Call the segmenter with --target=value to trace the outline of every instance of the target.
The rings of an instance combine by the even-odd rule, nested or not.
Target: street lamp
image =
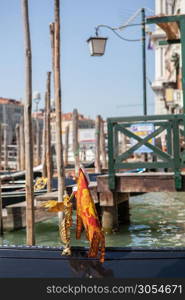
[[[41,96],[39,92],[37,91],[36,90],[33,94],[33,101],[35,102],[36,106],[36,112],[38,112],[38,106],[41,99]]]
[[[89,45],[90,53],[91,56],[100,56],[104,55],[107,39],[108,38],[103,37],[100,37],[96,36],[97,37],[90,37],[87,41]]]
[[[55,99],[53,98],[51,98],[51,110],[54,111],[55,111]]]
[[[146,73],[146,26],[145,13],[145,9],[143,8],[137,11],[132,18],[128,19],[130,21],[134,19],[141,13],[141,15],[142,19],[140,24],[128,24],[118,27],[114,28],[107,25],[98,25],[96,28],[96,36],[92,37],[91,37],[86,41],[89,45],[90,53],[91,56],[103,56],[105,51],[107,41],[107,37],[100,37],[99,34],[99,29],[102,27],[109,29],[114,33],[121,39],[125,41],[131,42],[142,41],[142,51],[143,71],[143,111],[144,115],[147,115],[147,91],[146,82],[147,78]],[[141,26],[142,32],[142,37],[143,38],[134,40],[132,39],[127,39],[121,36],[117,31],[131,26]]]

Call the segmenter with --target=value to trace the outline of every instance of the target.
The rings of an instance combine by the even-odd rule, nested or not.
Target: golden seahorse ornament
[[[64,247],[64,251],[63,249],[62,255],[71,255],[71,249],[70,244],[71,238],[70,229],[72,225],[72,208],[71,197],[70,197],[67,195],[65,195],[64,198],[64,208],[63,213],[64,211],[64,217],[60,225],[59,226],[59,230],[61,239],[65,246]]]
[[[69,196],[67,193],[64,195],[64,199],[63,202],[59,202],[55,200],[52,200],[44,202],[44,203],[40,205],[44,207],[50,212],[63,212],[64,214],[64,216],[59,227],[59,232],[61,240],[64,244],[64,250],[62,251],[62,255],[71,255],[71,251],[70,240],[71,242],[70,228],[72,225],[72,205],[71,200],[73,196],[73,194],[71,194],[70,198]]]

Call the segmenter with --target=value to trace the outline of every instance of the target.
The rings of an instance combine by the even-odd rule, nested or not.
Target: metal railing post
[[[180,153],[180,147],[179,130],[179,124],[178,119],[174,119],[176,120],[173,120],[173,146],[174,164],[174,170],[175,184],[176,190],[181,190],[182,186],[182,178],[180,170],[181,166]]]
[[[108,164],[109,176],[108,180],[109,182],[109,186],[110,190],[114,190],[115,188],[115,178],[114,161],[114,136],[113,123],[109,121],[108,122]]]

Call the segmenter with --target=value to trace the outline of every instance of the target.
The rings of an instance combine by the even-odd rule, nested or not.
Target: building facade
[[[89,118],[88,118],[81,114],[78,114],[78,123],[79,129],[87,129],[94,128],[95,126],[95,121]],[[62,134],[65,135],[67,125],[68,127],[69,125],[69,132],[72,133],[72,121],[73,115],[70,111],[70,113],[66,113],[62,114]],[[55,143],[56,136],[56,127],[55,116],[55,112],[52,112],[51,115],[51,132],[52,142]]]
[[[24,108],[22,102],[16,100],[5,98],[0,97],[0,123],[3,125],[7,125],[7,142],[9,145],[15,142],[15,132],[16,124],[19,123],[20,123],[20,119],[23,115]]]
[[[24,113],[24,106],[22,102],[11,99],[4,98],[0,97],[0,123],[2,126],[6,126],[6,130],[2,130],[2,136],[4,139],[6,133],[7,145],[11,145],[16,143],[16,135],[15,128],[16,130],[16,125],[20,123],[20,120]],[[79,135],[79,139],[80,147],[88,150],[89,159],[94,156],[95,130],[95,121],[79,113],[78,117]],[[65,139],[66,127],[70,126],[69,127],[69,158],[73,161],[72,140],[72,125],[73,113],[62,113],[62,129],[63,143],[65,143]],[[43,139],[44,114],[44,110],[40,110],[40,111],[32,113],[32,118],[33,140],[34,144],[36,144],[36,124],[38,121],[39,129],[39,134],[40,142],[42,145]],[[54,110],[51,113],[51,142],[54,146],[56,142],[56,116]]]
[[[181,57],[181,45],[177,44],[162,46],[159,45],[159,41],[165,39],[166,35],[164,31],[157,25],[156,28],[152,35],[153,42],[155,51],[155,79],[152,85],[153,90],[155,94],[155,114],[162,114],[181,113],[182,109],[182,96],[181,73],[182,64]],[[185,0],[155,0],[155,15],[170,15],[185,14]]]

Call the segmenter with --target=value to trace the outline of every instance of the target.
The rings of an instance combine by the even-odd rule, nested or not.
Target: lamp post
[[[53,98],[51,98],[51,111],[54,112],[55,110],[55,99]]]
[[[33,99],[36,105],[36,112],[38,112],[38,106],[41,99],[41,96],[39,92],[37,91],[35,91],[33,95]]]
[[[125,41],[131,42],[138,41],[142,41],[142,52],[143,72],[142,70],[143,78],[143,114],[147,116],[147,89],[146,82],[147,78],[146,73],[146,26],[145,9],[143,8],[139,10],[134,14],[134,18],[140,14],[141,14],[142,19],[140,24],[128,24],[118,27],[114,28],[107,25],[98,25],[96,28],[96,36],[92,37],[91,37],[86,41],[89,45],[90,53],[91,56],[102,56],[104,55],[107,41],[107,37],[100,37],[99,34],[99,29],[102,27],[109,29],[114,33],[121,39]],[[141,26],[142,32],[142,37],[143,38],[134,40],[130,39],[127,39],[121,36],[117,31],[132,26]]]
[[[36,111],[35,109],[36,113],[36,164],[39,165],[40,163],[40,137],[39,135],[40,131],[38,115],[38,106],[41,99],[40,93],[36,91],[35,93],[34,91],[33,98],[34,103],[35,101],[36,107]]]
[[[144,115],[147,115],[147,95],[146,78],[146,26],[145,13],[145,9],[143,8],[141,9],[142,19],[142,53],[143,71],[143,111]]]

